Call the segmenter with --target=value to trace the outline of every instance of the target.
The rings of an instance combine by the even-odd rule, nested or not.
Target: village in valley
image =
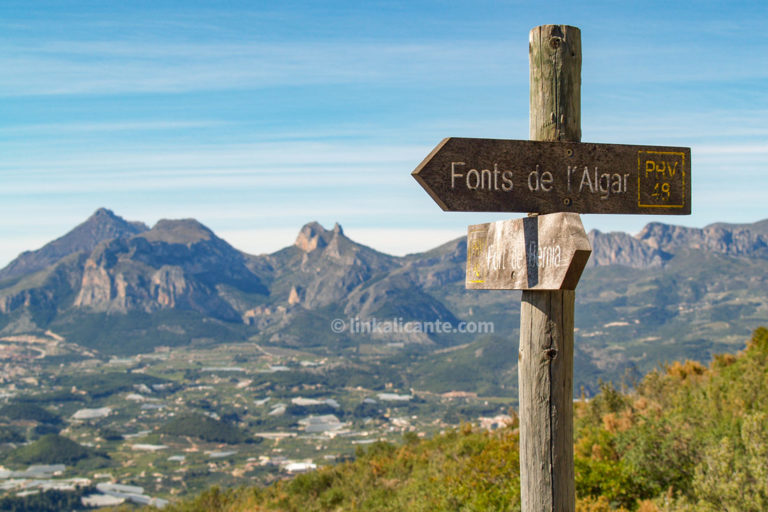
[[[342,387],[333,382],[350,364],[342,358],[263,346],[256,343],[225,344],[201,349],[159,347],[151,354],[103,358],[69,343],[51,331],[42,336],[6,337],[0,340],[0,430],[5,466],[0,468],[0,494],[17,496],[52,489],[65,490],[88,489],[82,503],[94,506],[115,505],[126,501],[162,507],[175,497],[191,496],[213,485],[233,486],[245,481],[267,483],[354,457],[356,449],[379,441],[401,442],[404,436],[426,437],[467,420],[491,430],[513,421],[506,413],[512,402],[501,399],[490,402],[470,392],[436,393],[407,389],[381,379]],[[27,464],[13,454],[35,445],[14,442],[14,433],[18,441],[28,436],[39,443],[61,435],[80,445],[70,464]]]

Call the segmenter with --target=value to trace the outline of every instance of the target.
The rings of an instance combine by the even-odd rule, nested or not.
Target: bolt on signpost
[[[522,509],[526,512],[571,512],[575,509],[573,450],[573,352],[575,288],[592,250],[578,214],[587,213],[687,215],[691,213],[691,173],[690,148],[581,143],[580,97],[581,77],[581,37],[578,27],[546,24],[533,29],[529,36],[530,88],[530,141],[456,138],[445,138],[411,174],[444,211],[528,212],[529,217],[468,227],[466,288],[522,290],[519,365],[520,452]]]

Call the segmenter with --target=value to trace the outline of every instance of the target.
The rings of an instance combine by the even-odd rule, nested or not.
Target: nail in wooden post
[[[541,291],[525,290],[522,295],[519,364],[520,453],[522,512],[573,512],[575,508],[573,446],[573,339],[575,294],[573,290]],[[533,29],[529,36],[530,80],[530,139],[544,141],[562,141],[581,142],[580,109],[581,38],[579,28],[559,25],[543,25]]]

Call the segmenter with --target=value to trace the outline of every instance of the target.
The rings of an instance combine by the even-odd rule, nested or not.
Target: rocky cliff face
[[[754,230],[749,226],[737,225],[729,227],[724,225],[711,225],[702,229],[668,225],[659,223],[650,223],[637,235],[637,239],[652,247],[668,253],[674,252],[682,248],[700,249],[735,256],[742,256],[768,258],[768,236]]]
[[[636,268],[643,268],[660,267],[670,255],[626,233],[603,233],[597,230],[593,230],[588,233],[588,238],[592,246],[593,251],[588,262],[587,267],[614,265],[621,265]]]
[[[230,303],[219,288],[230,288],[244,293],[267,294],[267,289],[247,267],[243,255],[213,234],[209,229],[195,221],[187,219],[178,221],[162,220],[150,230],[129,238],[120,238],[103,243],[92,252],[85,263],[81,285],[73,306],[97,312],[127,312],[133,310],[147,312],[177,308],[193,310],[222,320],[237,321],[242,317],[237,305]]]
[[[593,248],[593,252],[587,266],[590,267],[612,265],[620,265],[636,268],[652,268],[662,266],[676,253],[682,250],[699,250],[732,256],[768,259],[768,236],[762,233],[762,223],[756,223],[754,229],[752,225],[736,225],[716,224],[700,229],[656,223],[650,223],[634,237],[624,233],[603,233],[594,230],[588,235]]]

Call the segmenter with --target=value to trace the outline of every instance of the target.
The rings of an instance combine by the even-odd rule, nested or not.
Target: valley
[[[0,394],[8,405],[0,408],[0,432],[2,436],[0,489],[13,494],[53,488],[73,490],[77,486],[127,485],[141,488],[140,495],[159,505],[175,497],[198,493],[214,484],[230,487],[246,481],[265,484],[291,475],[353,457],[357,448],[381,440],[399,442],[406,433],[427,438],[463,421],[502,425],[513,402],[509,397],[479,397],[473,392],[438,393],[416,390],[392,370],[393,361],[380,365],[378,359],[388,356],[322,356],[302,351],[262,346],[252,341],[200,349],[158,347],[153,353],[97,359],[86,351],[61,347],[53,357],[77,359],[46,366],[38,356],[16,352],[12,359],[6,358],[2,380]],[[74,441],[87,452],[72,461],[50,460],[59,466],[54,475],[41,475],[21,451],[40,443],[53,434]],[[2,338],[3,347],[18,346],[19,340]],[[22,438],[32,442],[25,447],[18,443]],[[48,340],[53,347],[62,342]]]

